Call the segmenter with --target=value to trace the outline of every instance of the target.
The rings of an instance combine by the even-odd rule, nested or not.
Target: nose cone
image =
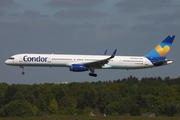
[[[6,60],[5,63],[7,65],[9,65],[9,60]]]

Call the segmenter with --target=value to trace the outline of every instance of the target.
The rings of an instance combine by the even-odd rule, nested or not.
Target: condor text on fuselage
[[[23,61],[26,62],[47,62],[47,58],[49,57],[40,57],[42,56],[34,57],[30,57],[26,55],[23,57]]]

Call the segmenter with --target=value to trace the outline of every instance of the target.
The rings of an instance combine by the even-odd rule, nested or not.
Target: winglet
[[[115,56],[117,49],[115,49],[115,50],[111,56],[110,59],[115,57]]]
[[[106,49],[103,55],[106,55],[107,53],[107,49]]]

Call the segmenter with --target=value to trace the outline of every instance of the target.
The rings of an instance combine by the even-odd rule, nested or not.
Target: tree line
[[[163,79],[160,77],[147,77],[139,79],[135,77],[131,76],[123,79],[105,81],[89,82],[74,82],[67,84],[59,84],[49,83],[28,85],[26,84],[14,84],[0,83],[0,117],[11,116],[31,116],[51,114],[72,115],[89,115],[92,110],[97,106],[103,114],[104,113],[107,115],[125,115],[138,116],[142,113],[154,113],[158,116],[176,116],[180,115],[180,78],[171,78],[167,77]]]

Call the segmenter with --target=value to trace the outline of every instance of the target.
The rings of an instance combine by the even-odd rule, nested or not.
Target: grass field
[[[144,117],[138,116],[140,117],[123,116],[109,116],[103,117],[87,116],[69,116],[55,115],[51,115],[49,116],[42,116],[26,117],[0,117],[0,120],[180,120],[180,117],[152,117],[154,118],[148,117]]]

